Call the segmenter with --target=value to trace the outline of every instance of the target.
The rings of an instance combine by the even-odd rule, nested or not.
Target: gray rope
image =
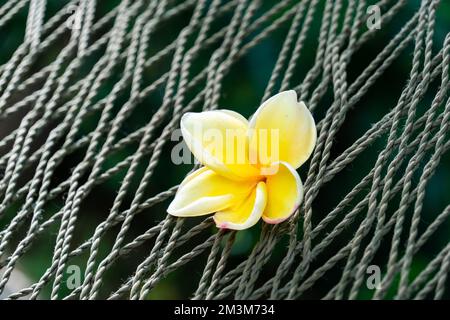
[[[437,216],[423,212],[429,193],[427,188],[437,174],[450,147],[449,135],[450,108],[448,75],[450,36],[446,37],[439,52],[432,54],[438,46],[435,21],[436,12],[441,9],[437,0],[423,0],[413,13],[405,9],[406,1],[381,0],[376,4],[382,11],[383,32],[367,27],[366,1],[282,1],[271,4],[255,0],[229,1],[213,0],[122,1],[110,11],[101,15],[96,1],[70,1],[51,17],[45,9],[51,0],[9,0],[0,7],[0,29],[23,13],[28,14],[24,42],[9,53],[10,59],[0,67],[0,259],[0,293],[12,282],[14,272],[45,237],[51,252],[43,272],[27,286],[9,295],[8,299],[36,298],[46,296],[44,289],[49,286],[51,299],[146,299],[158,283],[190,262],[203,261],[197,288],[188,296],[197,299],[292,299],[305,297],[331,269],[342,273],[330,285],[324,299],[359,299],[369,265],[382,248],[389,248],[380,265],[384,271],[380,287],[374,291],[373,299],[384,298],[398,275],[400,283],[394,294],[397,299],[444,299],[447,294],[450,253],[446,244],[417,277],[409,280],[413,263],[427,242],[442,233],[450,215],[449,203]],[[275,61],[264,62],[273,68],[261,88],[262,101],[279,91],[293,88],[314,114],[318,130],[317,144],[311,159],[302,170],[305,193],[304,202],[289,221],[277,226],[264,225],[257,242],[244,256],[231,258],[237,232],[211,234],[212,220],[210,216],[194,226],[169,216],[148,223],[140,234],[134,234],[133,222],[174,195],[178,186],[163,190],[154,190],[157,166],[163,161],[170,136],[179,125],[180,118],[186,111],[217,109],[229,94],[225,85],[236,64],[244,61],[251,53],[281,35],[282,39]],[[336,154],[334,145],[354,108],[365,108],[365,97],[377,89],[376,84],[407,50],[414,41],[409,77],[392,108],[356,139]],[[325,187],[338,185],[342,174],[374,148],[379,148],[373,165],[328,212],[317,212],[316,204]],[[83,227],[84,206],[98,189],[117,177],[121,178],[106,216],[94,226],[87,237],[79,239],[76,230]],[[108,271],[122,263],[132,253],[140,258],[124,282],[106,293]],[[384,39],[385,45],[357,74],[353,71],[354,59],[376,35]],[[66,268],[76,259],[85,268],[81,284],[64,296],[61,289]],[[68,29],[66,22],[75,3],[81,15],[81,29]],[[148,115],[147,121],[136,128],[131,117],[144,108]],[[56,58],[43,66],[37,62],[51,50],[56,51]],[[165,25],[176,20],[180,27],[168,35]],[[68,162],[72,163],[70,172],[61,177],[60,170]],[[311,65],[303,60],[310,52],[316,55]],[[147,101],[157,95],[162,102],[149,106]],[[391,30],[394,20],[403,25],[399,31]],[[196,236],[206,240],[198,244]]]

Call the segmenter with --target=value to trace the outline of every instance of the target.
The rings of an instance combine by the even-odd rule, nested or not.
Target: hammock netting
[[[1,54],[0,85],[0,290],[2,299],[146,299],[172,297],[199,299],[438,299],[449,298],[450,245],[449,240],[450,214],[449,63],[450,59],[449,4],[446,0],[399,1],[315,0],[294,1],[222,0],[72,0],[1,0],[0,5]],[[289,220],[278,225],[259,224],[247,231],[217,230],[211,217],[184,219],[169,216],[165,211],[181,180],[195,165],[177,165],[171,162],[173,136],[184,112],[229,108],[249,116],[269,96],[293,88],[315,116],[319,136],[312,156],[300,171],[306,193],[300,208]],[[380,272],[375,288],[367,285],[373,270]],[[74,266],[81,270],[81,281],[72,280]],[[23,282],[17,279],[24,272],[27,276]]]

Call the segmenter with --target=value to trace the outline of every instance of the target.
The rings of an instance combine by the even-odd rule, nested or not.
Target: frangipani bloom
[[[249,121],[237,113],[229,110],[219,110],[196,113],[186,113],[181,120],[181,130],[184,139],[195,158],[204,166],[187,176],[181,184],[175,197],[168,209],[169,214],[179,217],[188,217],[199,216],[215,213],[214,218],[217,227],[238,230],[249,228],[257,223],[260,218],[271,224],[277,224],[289,218],[298,207],[303,199],[303,189],[302,182],[296,170],[310,157],[316,142],[316,127],[313,117],[303,102],[298,102],[296,92],[291,90],[279,93],[263,103]]]

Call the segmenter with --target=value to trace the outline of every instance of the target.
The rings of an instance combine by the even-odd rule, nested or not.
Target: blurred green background
[[[256,111],[290,25],[289,21],[250,51],[231,68],[223,82],[220,106],[237,111],[247,117]],[[335,139],[331,159],[333,159],[347,148],[394,106],[408,77],[411,66],[412,50],[411,44],[351,111]],[[384,146],[386,137],[382,137],[322,188],[314,204],[313,226],[317,224],[372,168],[379,152]],[[73,242],[74,248],[92,235],[97,225],[106,218],[126,171],[122,170],[104,183],[96,187],[83,203]],[[407,1],[406,5],[390,23],[382,26],[381,30],[353,56],[348,70],[348,80],[350,84],[395,35],[419,7],[419,1]],[[208,251],[171,274],[157,285],[148,298],[156,299],[175,299],[188,297],[194,291],[202,273]],[[428,186],[423,211],[421,229],[429,224],[449,203],[450,177],[450,158],[447,152]],[[20,266],[32,281],[37,281],[49,266],[58,225],[54,225],[51,230],[37,240],[30,251],[20,260]],[[163,154],[147,191],[148,198],[177,184],[193,166],[187,165],[174,165],[170,158],[170,151],[175,142],[166,143]],[[102,292],[107,293],[115,289],[132,274],[144,257],[148,255],[154,240],[137,249],[124,258],[119,259],[107,273]],[[0,64],[6,63],[23,40],[27,10],[21,10],[19,14],[1,29],[0,54]],[[318,8],[292,81],[292,87],[297,86],[314,63],[321,12],[324,4],[323,0]],[[148,122],[161,103],[165,88],[160,87],[138,106],[121,130],[121,136],[125,137]],[[161,29],[151,40],[148,57],[157,52],[173,41],[183,27],[187,24],[192,13],[191,9],[162,24]],[[412,273],[416,276],[426,265],[448,242],[449,220],[438,231],[415,258]],[[127,236],[128,242],[164,218],[171,198],[137,215]],[[231,256],[229,268],[246,258],[260,236],[261,224],[249,230],[239,232]],[[440,49],[450,25],[450,1],[441,1],[437,14],[434,41],[434,55]],[[320,298],[334,285],[341,274],[343,263],[332,270],[307,293],[307,298]],[[347,242],[356,229],[355,225],[347,229],[310,268],[317,268]],[[260,283],[272,276],[285,252],[287,238],[277,245],[269,264],[262,271]],[[52,63],[68,39],[68,35],[39,57],[30,73]],[[148,85],[169,69],[171,60],[170,56],[145,70],[144,85]],[[55,180],[61,181],[67,178],[75,164],[83,157],[85,150],[80,150],[65,160],[59,168]],[[104,169],[112,167],[135,151],[137,147],[135,143],[109,157]],[[216,228],[211,228],[175,251],[174,257],[180,256],[215,232]],[[215,46],[201,53],[194,61],[191,73],[195,73],[206,66]],[[332,91],[328,90],[315,111],[315,120],[320,121],[332,100]],[[113,228],[102,241],[100,257],[105,257],[110,249],[119,228]],[[119,0],[98,1],[97,16],[102,16],[118,5]],[[130,204],[149,157],[146,157],[139,167],[139,171],[125,203]],[[100,115],[96,113],[87,119],[79,133],[80,138],[95,127]],[[373,263],[385,264],[391,242],[385,241]],[[45,217],[49,217],[64,205],[64,197],[55,200],[46,207]],[[49,0],[47,13],[50,17],[68,2],[60,0]],[[428,108],[437,84],[428,91],[426,98],[420,103],[418,114],[422,114]],[[8,215],[0,221],[0,229],[4,228],[22,204],[18,202],[9,208]],[[102,87],[103,94],[98,96],[97,101],[107,95],[120,76],[120,65],[116,77]],[[230,18],[230,12],[216,19],[213,30],[225,25]],[[16,124],[0,122],[0,138],[5,136]],[[70,260],[69,264],[78,264],[84,269],[87,257],[87,253]],[[87,73],[100,56],[93,55],[92,59],[79,72],[79,76]],[[265,0],[257,12],[256,17],[278,2]],[[127,101],[128,97],[125,93],[116,103],[118,108]],[[189,100],[203,87],[203,83],[187,95]],[[398,202],[398,197],[392,201],[388,214],[392,214]],[[300,170],[303,182],[306,178],[307,165]],[[200,219],[193,219],[186,222],[187,227],[195,225]],[[372,292],[362,292],[360,298],[369,298]],[[11,122],[19,124],[20,115]],[[158,132],[168,123],[166,118]],[[334,222],[323,235],[332,230]],[[92,39],[101,37],[102,31]],[[384,240],[392,238],[390,233]],[[46,294],[51,289],[47,285]],[[0,0],[1,6],[6,0]]]

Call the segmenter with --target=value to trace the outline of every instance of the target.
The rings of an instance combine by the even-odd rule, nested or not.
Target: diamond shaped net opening
[[[0,80],[0,288],[2,299],[108,299],[189,298],[198,299],[322,298],[327,299],[448,298],[450,251],[448,232],[449,220],[449,72],[450,46],[448,4],[435,0],[409,1],[347,1],[170,0],[104,1],[0,0],[0,26],[2,33]],[[313,113],[319,130],[315,151],[300,173],[306,193],[301,207],[288,221],[278,225],[260,224],[248,231],[217,231],[210,217],[183,220],[168,216],[165,210],[183,176],[194,166],[172,164],[173,135],[184,112],[216,109],[225,106],[250,116],[261,102],[277,92],[293,88]]]

